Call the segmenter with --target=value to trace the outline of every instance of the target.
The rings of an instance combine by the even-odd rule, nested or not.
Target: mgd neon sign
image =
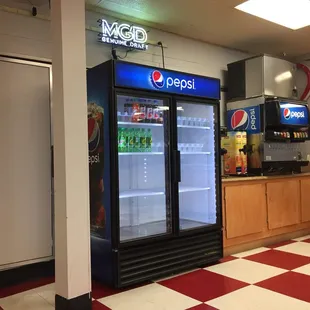
[[[148,48],[147,41],[147,32],[141,27],[128,25],[127,23],[120,24],[117,22],[110,24],[104,19],[99,20],[100,27],[102,27],[102,31],[99,35],[99,41],[105,43],[137,49],[141,50],[145,50]]]

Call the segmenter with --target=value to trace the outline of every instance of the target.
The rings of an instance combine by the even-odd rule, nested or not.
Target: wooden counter
[[[223,192],[222,190],[223,200],[222,204],[223,216],[223,230],[224,252],[227,255],[257,247],[264,246],[304,235],[310,232],[310,173],[287,176],[278,176],[268,177],[264,176],[254,177],[242,177],[224,178],[222,182]]]

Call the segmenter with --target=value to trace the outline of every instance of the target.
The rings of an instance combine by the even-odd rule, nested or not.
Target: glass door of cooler
[[[187,102],[177,102],[177,124],[178,150],[180,153],[180,165],[179,200],[179,220],[180,230],[184,230],[203,227],[206,226],[216,224],[217,205],[216,196],[216,173],[215,150],[216,144],[215,140],[218,117],[215,109],[212,105],[191,103]]]
[[[169,131],[167,126],[170,112],[169,102],[165,100],[145,97],[132,96],[117,94],[117,101],[118,138],[119,204],[119,208],[120,242],[132,241],[137,239],[167,234],[172,232],[170,197],[169,152]]]

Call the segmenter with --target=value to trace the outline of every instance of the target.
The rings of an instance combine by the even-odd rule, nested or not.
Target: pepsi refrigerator
[[[227,105],[227,125],[228,131],[238,131],[243,130],[247,132],[248,173],[258,175],[270,175],[300,173],[303,167],[308,165],[310,157],[308,150],[305,144],[309,139],[310,122],[307,102],[294,99],[282,98],[271,96],[261,96],[242,100],[230,101]]]
[[[221,197],[219,101],[220,97],[220,83],[218,79],[194,75],[125,62],[112,60],[87,70],[89,159],[90,187],[91,252],[93,277],[114,287],[122,287],[214,263],[223,256],[222,233]]]

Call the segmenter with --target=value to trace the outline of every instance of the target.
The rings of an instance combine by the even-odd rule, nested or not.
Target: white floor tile
[[[247,251],[235,254],[232,255],[232,256],[241,258],[252,255],[260,253],[271,250],[270,248],[263,247],[259,247],[261,248],[258,248]]]
[[[184,310],[197,305],[201,303],[200,302],[158,284],[154,283],[149,285],[111,296],[100,299],[99,302],[114,310],[126,310],[130,309],[139,310]]]
[[[254,286],[249,286],[236,291],[208,302],[207,304],[221,310],[287,310],[310,310],[310,304],[275,292],[258,287]]]
[[[50,304],[54,306],[55,306],[55,283],[51,283],[53,284],[46,285],[35,289],[33,291],[40,295],[43,298]]]
[[[303,274],[308,275],[310,276],[310,264],[306,264],[308,265],[305,265],[293,270],[292,271]],[[309,308],[310,310],[310,307]]]
[[[298,241],[302,241],[308,239],[310,239],[310,235],[307,235],[305,236],[293,239],[291,240]]]
[[[301,255],[310,257],[310,243],[297,242],[295,243],[289,244],[284,246],[278,247],[277,250],[291,253]]]
[[[14,295],[1,299],[0,300],[0,306],[5,310],[54,310],[54,306],[50,304],[44,299],[32,290],[30,291],[29,291]]]
[[[185,272],[172,275],[167,277],[157,279],[153,282],[158,282],[163,281],[174,278],[175,277],[176,277],[190,273],[201,269],[202,268],[194,268],[196,269],[192,269]]]
[[[212,266],[205,269],[228,277],[242,281],[248,283],[253,284],[264,280],[287,272],[287,270],[282,269],[275,267],[259,263],[241,259],[230,261],[225,263]]]

